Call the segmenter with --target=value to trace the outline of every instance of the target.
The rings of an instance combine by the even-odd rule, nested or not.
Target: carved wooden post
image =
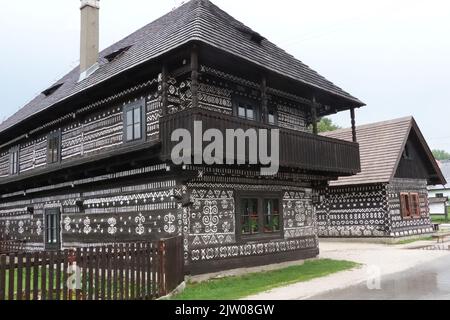
[[[199,79],[198,81],[199,76],[198,67],[199,69],[198,56],[198,49],[197,45],[194,45],[191,52],[191,83],[192,103],[192,107],[195,108],[199,106],[198,90],[199,84]]]
[[[261,120],[263,123],[267,123],[268,121],[268,107],[267,88],[267,81],[265,76],[262,76],[261,83],[261,105],[262,109]]]
[[[312,120],[313,130],[313,134],[318,134],[317,116],[317,111],[316,100],[315,96],[313,96],[312,101]]]
[[[356,129],[355,112],[355,109],[353,108],[350,109],[351,117],[352,135],[352,139],[356,144],[357,140]]]
[[[161,88],[162,104],[162,116],[167,115],[168,111],[168,68],[166,63],[163,63],[162,70],[162,81],[161,85],[162,89]]]

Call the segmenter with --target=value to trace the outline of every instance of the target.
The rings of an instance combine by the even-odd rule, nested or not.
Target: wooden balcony
[[[217,129],[221,131],[225,138],[225,133],[226,129],[243,129],[244,131],[251,128],[262,129],[272,129],[276,128],[280,129],[280,139],[279,144],[280,157],[279,159],[281,167],[304,169],[310,171],[327,173],[331,176],[338,176],[353,175],[360,172],[360,162],[359,145],[355,143],[292,130],[264,124],[260,122],[245,120],[234,116],[226,115],[220,113],[199,108],[185,110],[174,114],[164,116],[160,120],[160,125],[161,157],[164,159],[170,159],[172,148],[179,142],[171,142],[171,135],[174,130],[178,128],[187,129],[193,136],[194,128],[194,121],[202,121],[203,132],[208,129]]]

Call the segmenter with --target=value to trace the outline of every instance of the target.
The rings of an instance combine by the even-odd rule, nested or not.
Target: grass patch
[[[437,223],[439,224],[446,223],[450,223],[450,219],[448,217],[446,220],[445,216],[431,216],[431,219],[433,223]]]
[[[409,244],[420,241],[430,241],[434,240],[432,236],[428,236],[426,237],[411,239],[409,239],[401,240],[397,242],[393,243],[393,245],[402,245]]]
[[[52,296],[52,299],[63,300],[64,290],[69,290],[64,279],[65,270],[61,270],[60,277],[60,289],[59,298],[56,292],[57,286],[56,287],[57,279],[56,270],[54,270],[52,288],[50,288],[50,274],[47,267],[43,273],[42,267],[39,267],[37,274],[37,284],[36,291],[40,297],[43,292],[43,281],[42,277],[45,272],[45,279],[44,286],[47,300]],[[5,275],[5,296],[6,300],[10,299],[17,300],[19,295],[18,290],[18,282],[19,270],[14,268],[12,290],[13,294],[11,298],[9,295],[10,289],[10,274],[9,269],[6,270]],[[121,285],[120,281],[114,282],[112,278],[108,284],[108,279],[100,276],[97,289],[95,286],[95,279],[92,280],[93,284],[93,289],[94,296],[98,290],[99,295],[103,285],[106,295],[108,285],[111,285],[111,296],[113,296],[115,290],[119,298]],[[88,275],[83,276],[80,274],[80,281],[78,289],[79,290],[71,290],[72,294],[71,299],[76,300],[76,291],[83,300],[87,299],[89,284],[91,282]],[[131,291],[134,291],[138,297],[139,296],[135,278],[135,282],[129,280],[128,290],[128,296],[131,296]],[[34,283],[34,268],[31,268],[29,285],[32,299],[35,288]],[[22,300],[25,296],[26,280],[26,270],[22,270]],[[141,286],[140,289],[143,295],[148,291]],[[123,288],[123,295],[127,295],[125,288]],[[67,274],[67,278],[73,276],[75,274]],[[83,285],[85,283],[85,290],[82,291]],[[123,282],[123,287],[126,285]]]
[[[12,291],[14,296],[9,298],[10,286],[10,273],[9,269],[6,270],[5,275],[5,297],[8,299],[18,299],[18,292],[17,294],[18,287],[18,282],[19,270],[16,268],[13,273],[13,284]],[[46,276],[45,287],[49,297],[51,295],[56,298],[55,291],[57,278],[55,269],[53,275],[53,287],[50,291],[49,287],[50,281],[50,276],[48,271],[46,268]],[[37,279],[38,279],[36,288],[40,295],[42,291],[42,279],[43,271],[40,265],[37,271]],[[34,287],[34,282],[35,272],[34,268],[30,268],[30,277],[29,281],[31,294],[35,288]],[[22,281],[21,286],[23,295],[25,293],[26,283],[26,272],[25,267],[22,270]],[[60,278],[61,290],[64,286],[63,276],[63,272],[61,272]]]
[[[347,261],[339,261],[326,259],[306,261],[303,265],[289,267],[282,269],[257,273],[253,273],[241,276],[237,276],[215,279],[200,283],[188,283],[186,289],[180,294],[174,297],[173,300],[234,300],[269,290],[274,288],[281,287],[295,283],[308,281],[312,279],[326,276],[335,273],[357,267],[358,263]]]

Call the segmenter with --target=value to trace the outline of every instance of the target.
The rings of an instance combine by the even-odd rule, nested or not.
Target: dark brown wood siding
[[[337,174],[348,175],[357,173],[360,169],[358,144],[354,143],[287,129],[280,129],[280,164],[281,166],[328,172]],[[194,121],[201,121],[203,124],[203,130],[212,129],[219,129],[225,138],[227,129],[240,129],[245,130],[254,128],[261,129],[275,129],[276,127],[265,125],[259,122],[243,120],[236,117],[200,108],[196,108],[183,111],[161,118],[160,128],[161,132],[162,148],[161,155],[163,159],[170,159],[172,149],[178,142],[171,142],[171,134],[176,129],[182,128],[194,133]]]
[[[430,175],[430,167],[429,160],[424,153],[422,148],[419,148],[420,145],[415,134],[412,131],[409,136],[405,147],[406,153],[403,154],[396,172],[395,175],[396,178],[411,179],[418,179],[427,180]]]

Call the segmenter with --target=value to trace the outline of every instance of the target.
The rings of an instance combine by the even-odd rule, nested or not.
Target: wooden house
[[[448,204],[449,198],[447,197],[441,196],[443,197],[430,197],[429,199],[429,203],[430,215],[433,216],[441,216],[447,220],[448,218]]]
[[[319,236],[336,238],[343,237],[398,237],[424,234],[433,232],[433,227],[431,223],[427,190],[427,185],[446,184],[445,179],[426,142],[415,120],[411,117],[356,127],[356,132],[361,154],[361,172],[351,177],[341,177],[336,181],[332,181],[327,189],[322,192],[323,201],[317,208]],[[343,129],[323,134],[325,136],[340,139],[351,140],[351,129]]]
[[[313,204],[318,201],[319,190],[338,177],[354,175],[360,171],[359,145],[354,141],[345,141],[317,135],[317,118],[347,110],[354,121],[354,110],[364,104],[207,0],[192,0],[98,53],[98,27],[99,1],[81,1],[81,65],[70,72],[0,125],[0,236],[3,240],[22,241],[27,250],[51,250],[166,238],[180,235],[184,236],[184,258],[188,272],[195,273],[317,256],[318,252],[317,224]],[[193,121],[201,121],[204,129],[215,128],[222,132],[228,129],[280,129],[279,172],[272,176],[260,176],[259,165],[175,165],[171,159],[171,133],[178,128],[191,129]]]
[[[439,185],[429,186],[428,191],[430,202],[430,213],[433,215],[438,215],[448,217],[448,212],[450,193],[450,184],[448,183],[445,185]],[[444,177],[447,181],[450,181],[450,159],[445,161],[438,161],[440,168],[443,173]]]

